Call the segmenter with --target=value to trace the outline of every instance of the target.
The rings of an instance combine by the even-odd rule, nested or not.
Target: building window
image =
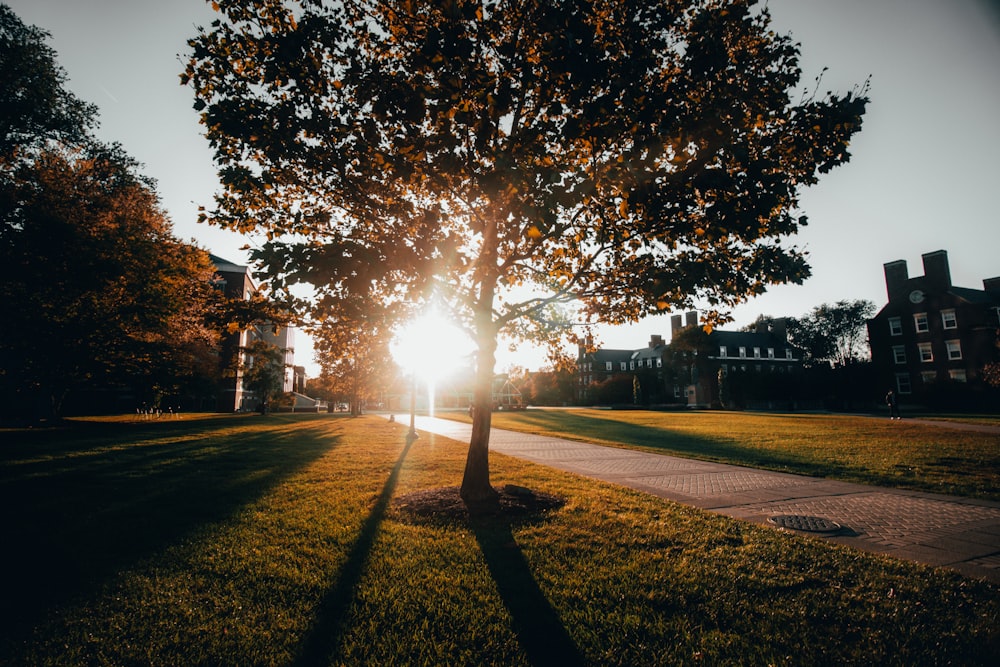
[[[754,358],[758,359],[761,358],[761,350],[758,346],[753,348]]]
[[[902,326],[900,317],[889,317],[888,322],[890,331],[890,335],[894,336],[898,336],[902,335]]]
[[[768,348],[767,350],[767,354],[769,359],[774,359],[775,357],[775,352],[774,348]]]
[[[722,358],[726,358],[727,356],[727,350],[726,346],[720,346],[719,351],[720,349],[720,357]]]
[[[914,317],[915,330],[919,333],[929,332],[929,327],[927,313],[915,313]]]
[[[962,359],[962,354],[961,345],[959,340],[949,340],[945,341],[949,360],[958,360]]]
[[[613,362],[609,361],[607,361],[606,364],[606,370],[608,371],[612,371],[613,369]]]
[[[894,363],[898,365],[905,364],[906,360],[905,347],[901,345],[897,346],[893,346],[892,348]]]
[[[967,381],[966,372],[964,369],[953,369],[949,371],[949,376],[952,381],[957,382],[965,383]]]
[[[646,360],[647,362],[647,368],[652,368],[653,364],[653,362],[651,358],[650,358]]]
[[[742,358],[746,358],[746,347],[741,346],[740,348],[739,346],[739,357]]]
[[[634,361],[630,361],[629,364],[629,370],[634,370],[635,368],[635,363]]]
[[[626,362],[622,361],[620,363],[620,369],[621,371],[625,371],[626,369]]]
[[[944,329],[957,329],[957,323],[956,314],[954,309],[950,309],[941,311],[942,323]]]
[[[658,357],[656,360],[656,364],[657,368],[662,368],[663,364],[663,361],[661,357]]]
[[[933,356],[931,343],[927,342],[917,344],[921,361],[925,363],[933,361]]]
[[[936,375],[937,375],[935,371],[922,371],[921,374],[921,380],[924,385],[928,385],[933,384],[936,380]]]
[[[793,352],[790,348],[785,351],[785,358],[788,360],[793,360]]]
[[[909,373],[900,373],[896,375],[896,381],[897,389],[900,394],[910,394],[912,391]]]

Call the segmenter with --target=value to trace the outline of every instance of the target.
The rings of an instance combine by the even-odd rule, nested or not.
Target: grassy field
[[[875,485],[904,488],[996,500],[1000,500],[1000,434],[962,431],[913,422],[843,415],[737,413],[716,411],[690,412],[587,410],[534,410],[494,414],[494,427],[587,441],[600,444],[633,446],[669,454]],[[444,417],[468,421],[463,412],[442,413]]]
[[[1000,646],[1000,588],[941,570],[901,562],[732,520],[499,455],[492,456],[493,484],[515,483],[566,499],[564,506],[541,516],[470,521],[416,519],[402,512],[394,502],[408,493],[460,483],[466,445],[429,434],[408,446],[405,426],[371,418],[275,415],[149,422],[80,422],[64,429],[0,432],[0,504],[4,529],[4,579],[0,607],[0,665],[666,665],[995,664]]]

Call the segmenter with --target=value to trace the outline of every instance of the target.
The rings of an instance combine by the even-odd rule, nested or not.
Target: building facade
[[[260,400],[244,384],[244,370],[254,362],[244,352],[255,341],[264,341],[280,350],[282,354],[283,370],[282,390],[291,393],[295,388],[294,357],[294,328],[289,326],[279,326],[267,323],[242,329],[223,338],[219,354],[222,380],[218,391],[217,411],[228,412],[258,409]],[[209,255],[217,270],[216,287],[224,292],[228,298],[248,300],[259,292],[249,267],[233,263],[214,255]]]
[[[983,279],[983,290],[953,286],[947,252],[940,250],[922,255],[924,275],[911,277],[904,259],[883,264],[888,302],[867,324],[873,364],[886,389],[893,388],[904,400],[929,405],[985,400],[990,390],[982,378],[984,365],[999,361],[998,336],[1000,329],[1000,277]]]
[[[734,331],[716,330],[706,333],[698,326],[697,313],[688,313],[683,324],[679,315],[672,316],[672,348],[676,348],[670,363],[678,382],[688,381],[682,388],[684,400],[689,407],[728,407],[778,409],[798,408],[795,398],[803,372],[802,353],[788,342],[785,318],[758,323],[753,331]]]
[[[693,311],[671,317],[671,340],[668,345],[660,335],[652,335],[646,347],[632,350],[589,350],[581,346],[577,363],[577,401],[583,404],[598,402],[653,404],[669,404],[691,407],[755,407],[774,408],[790,407],[796,384],[802,376],[802,356],[797,349],[789,344],[784,319],[759,325],[755,331],[745,332],[714,330],[706,333],[699,325],[697,312]],[[604,400],[611,395],[617,400]]]

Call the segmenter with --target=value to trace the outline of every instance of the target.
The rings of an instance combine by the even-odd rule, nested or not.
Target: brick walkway
[[[985,578],[1000,584],[1000,503],[956,497],[867,486],[761,470],[493,429],[491,436],[491,451],[522,458],[558,469],[640,490],[661,497],[749,521],[773,526],[773,518],[819,518],[839,525],[841,530],[829,533],[801,532],[868,551],[937,566],[947,566],[967,576]],[[443,419],[417,417],[417,429],[468,442],[471,426]],[[405,423],[409,416],[397,415],[397,420]]]

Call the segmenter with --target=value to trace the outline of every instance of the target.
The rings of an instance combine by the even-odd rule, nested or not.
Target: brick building
[[[1000,277],[983,279],[983,290],[953,286],[947,252],[940,250],[922,255],[924,276],[910,277],[904,259],[883,264],[888,302],[867,324],[873,364],[886,389],[893,388],[906,400],[931,405],[984,400],[989,391],[982,377],[983,365],[999,360],[998,340],[1000,305]]]
[[[225,337],[220,345],[220,365],[222,377],[217,400],[217,411],[224,412],[257,409],[259,401],[244,385],[242,369],[248,361],[245,357],[245,348],[256,340],[264,340],[282,351],[284,368],[283,391],[290,392],[295,389],[293,328],[265,324],[238,331]],[[230,298],[247,299],[257,293],[258,287],[254,281],[249,267],[233,263],[214,255],[209,256],[215,265],[218,277],[215,283]]]
[[[727,405],[779,408],[789,404],[802,370],[801,353],[788,343],[784,319],[780,319],[749,332],[714,330],[708,334],[699,325],[697,312],[693,311],[671,317],[671,340],[668,345],[660,335],[652,335],[646,347],[630,350],[580,349],[577,364],[577,401],[585,404],[601,400],[597,391],[618,379],[617,402],[625,403],[636,399],[643,404],[669,404],[703,407]]]

